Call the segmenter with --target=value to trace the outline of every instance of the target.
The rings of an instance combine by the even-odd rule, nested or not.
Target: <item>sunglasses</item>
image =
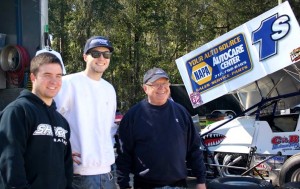
[[[91,51],[87,54],[89,54],[94,58],[98,58],[102,55],[105,59],[110,59],[112,54],[111,52],[107,51],[103,52],[99,51]]]

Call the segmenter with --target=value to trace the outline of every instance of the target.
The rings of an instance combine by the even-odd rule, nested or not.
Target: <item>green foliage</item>
[[[172,83],[183,83],[175,63],[176,59],[227,32],[252,19],[277,5],[278,1],[274,0],[245,0],[241,1],[231,0],[122,0],[49,0],[49,12],[50,32],[54,37],[53,48],[61,52],[68,72],[71,73],[81,71],[85,69],[85,63],[82,58],[83,50],[86,39],[94,35],[101,35],[109,37],[115,47],[115,51],[112,57],[109,69],[105,72],[104,77],[115,86],[117,93],[120,110],[125,111],[144,97],[144,93],[141,87],[141,83],[144,73],[149,69],[153,67],[160,67],[166,70],[169,74]],[[299,0],[294,0],[291,4],[299,8]]]

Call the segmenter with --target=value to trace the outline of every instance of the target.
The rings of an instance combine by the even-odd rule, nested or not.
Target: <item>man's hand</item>
[[[196,189],[206,189],[206,185],[204,183],[202,184],[198,184],[196,185]]]
[[[72,152],[72,158],[75,163],[79,165],[81,164],[80,157],[81,159],[81,154],[76,152]]]

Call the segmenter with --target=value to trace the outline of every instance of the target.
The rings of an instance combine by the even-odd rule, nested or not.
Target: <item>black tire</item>
[[[210,189],[254,189],[273,189],[274,187],[272,184],[264,180],[255,178],[247,177],[220,177],[222,178],[217,178],[212,180],[212,181],[207,184],[207,188]]]
[[[288,183],[287,183],[280,187],[280,189],[299,189],[300,187],[300,182],[290,182]]]
[[[279,185],[281,186],[285,184],[285,183],[294,182],[300,182],[300,153],[296,154],[287,159],[285,163],[283,165],[280,172],[279,177]]]

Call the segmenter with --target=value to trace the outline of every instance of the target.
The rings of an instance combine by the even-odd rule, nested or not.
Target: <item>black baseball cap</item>
[[[84,49],[84,54],[85,54],[91,49],[97,47],[105,47],[109,49],[111,53],[112,51],[113,53],[114,49],[111,42],[105,37],[101,36],[94,36],[90,38],[89,38],[86,43]]]
[[[155,67],[151,69],[146,72],[143,79],[143,83],[146,84],[146,83],[151,82],[151,83],[161,78],[165,78],[169,80],[169,78],[166,72],[160,68],[155,68]]]

